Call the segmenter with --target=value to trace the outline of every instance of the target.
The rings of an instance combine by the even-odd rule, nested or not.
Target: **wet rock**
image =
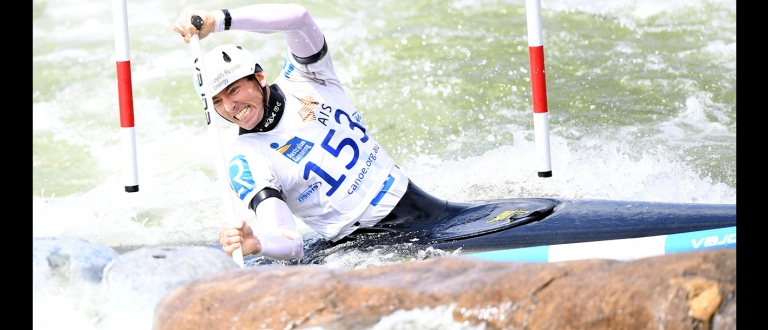
[[[98,288],[101,282],[103,270],[109,263],[119,255],[116,251],[100,243],[82,238],[65,236],[57,237],[34,237],[32,254],[33,268],[33,297],[40,297],[60,293],[68,287],[91,287]]]
[[[158,301],[173,289],[182,284],[209,275],[241,268],[220,249],[202,246],[161,246],[141,248],[122,254],[105,268],[103,285],[107,295],[109,318],[106,322],[106,329],[151,329],[154,307]]]
[[[103,293],[101,285],[103,270],[110,262],[119,256],[116,251],[100,243],[83,238],[67,236],[57,237],[33,237],[33,329],[54,329],[61,328],[61,320],[66,318],[68,328],[88,329],[105,316],[97,307],[103,298]]]
[[[627,262],[612,260],[588,260],[551,263],[501,263],[458,257],[444,257],[366,269],[336,270],[317,265],[301,266],[268,266],[229,270],[180,285],[161,300],[154,311],[153,330],[184,329],[249,329],[264,328],[283,329],[317,327],[325,329],[367,329],[385,317],[399,311],[449,307],[455,320],[494,329],[736,329],[736,249],[718,249],[651,257]]]

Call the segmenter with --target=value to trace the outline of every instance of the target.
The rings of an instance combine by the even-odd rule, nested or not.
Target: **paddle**
[[[221,164],[217,164],[218,180],[221,184],[220,189],[223,195],[223,201],[225,204],[229,201],[229,207],[224,207],[227,219],[233,219],[235,214],[234,209],[234,203],[232,195],[229,191],[228,174],[228,164],[225,159],[221,139],[216,122],[216,118],[212,113],[213,104],[212,97],[209,87],[209,81],[206,72],[202,49],[198,34],[193,34],[190,39],[190,42],[195,60],[195,67],[197,74],[198,91],[203,99],[205,114],[207,122],[209,134],[214,138],[218,146],[216,156],[219,161],[224,162]],[[232,252],[233,259],[239,266],[244,267],[242,249],[238,248]],[[192,23],[199,31],[202,27],[203,21],[201,17],[196,15],[192,19]]]

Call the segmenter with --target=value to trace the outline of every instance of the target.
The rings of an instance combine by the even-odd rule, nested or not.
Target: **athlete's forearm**
[[[258,256],[264,256],[272,259],[285,260],[299,260],[303,258],[303,240],[301,236],[296,233],[284,232],[279,233],[274,233],[260,234],[256,235],[260,243],[261,251],[254,254]]]
[[[232,9],[228,9],[231,17],[231,24],[228,30],[241,30],[269,34],[278,32],[283,33],[286,41],[292,53],[301,57],[308,57],[317,53],[323,48],[324,38],[322,33],[304,6],[296,4],[256,4]],[[216,25],[213,32],[220,32],[225,31],[225,16],[222,10],[215,10],[211,12],[216,17]]]
[[[303,256],[303,240],[297,229],[292,213],[284,201],[276,197],[272,197],[263,200],[258,205],[255,210],[257,218],[276,222],[277,232],[256,235],[260,242],[261,250],[255,255],[269,257],[274,259],[287,260],[295,259],[300,260]]]

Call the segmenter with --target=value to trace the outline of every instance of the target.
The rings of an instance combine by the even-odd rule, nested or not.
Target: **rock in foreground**
[[[451,306],[455,321],[483,324],[490,329],[736,329],[736,249],[719,249],[653,257],[627,262],[608,260],[590,260],[553,263],[501,263],[458,257],[446,257],[365,269],[335,270],[320,266],[266,266],[232,270],[194,280],[171,291],[156,305],[153,328],[158,330],[185,329],[282,329],[316,327],[327,329],[366,329],[396,311]]]

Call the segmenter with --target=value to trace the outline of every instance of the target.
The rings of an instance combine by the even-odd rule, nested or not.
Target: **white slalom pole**
[[[234,219],[235,214],[234,209],[234,205],[228,177],[228,163],[225,158],[220,134],[219,133],[216,116],[212,114],[213,105],[212,96],[209,87],[209,82],[205,68],[202,49],[198,34],[193,34],[190,39],[194,60],[195,68],[197,72],[197,81],[200,95],[203,99],[205,114],[209,133],[216,142],[217,146],[215,156],[215,160],[222,197],[224,203],[225,219]],[[244,267],[244,263],[242,249],[238,248],[232,254],[233,259],[239,266]],[[199,30],[202,25],[202,19],[198,16],[192,17],[192,22]]]
[[[121,129],[121,144],[125,153],[124,155],[125,163],[124,173],[125,187],[126,192],[139,192],[135,136],[131,73],[129,43],[128,33],[126,0],[113,0],[113,19],[116,63],[118,87],[120,121]]]
[[[541,17],[541,8],[539,0],[526,0],[527,27],[528,33],[530,66],[531,70],[532,99],[533,107],[535,138],[536,148],[538,163],[538,177],[552,177],[551,165],[549,135],[549,121],[547,105],[546,85]]]

